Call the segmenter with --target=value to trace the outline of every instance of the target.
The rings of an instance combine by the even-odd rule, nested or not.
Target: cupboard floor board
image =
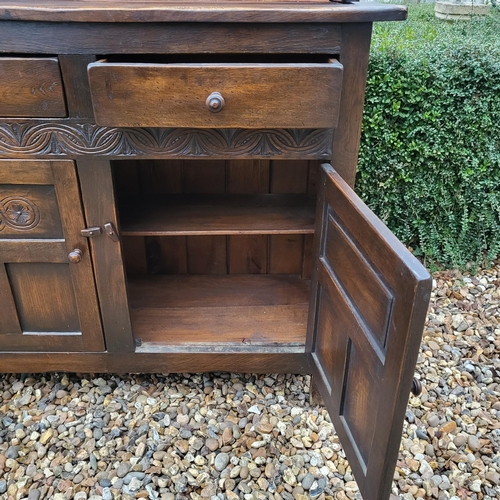
[[[188,344],[248,347],[255,346],[300,347],[305,345],[309,295],[309,282],[293,276],[249,275],[224,275],[220,276],[163,276],[129,277],[128,285],[132,324],[136,338],[140,338],[143,344],[154,344],[166,346],[180,346]]]

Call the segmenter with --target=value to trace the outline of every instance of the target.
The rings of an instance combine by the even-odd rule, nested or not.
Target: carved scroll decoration
[[[177,128],[164,129],[156,128],[122,128],[102,127],[91,124],[82,124],[46,122],[34,123],[0,123],[0,157],[16,156],[40,157],[81,156],[88,155],[118,157],[144,156],[197,157],[217,156],[222,157],[241,157],[260,156],[275,157],[328,158],[331,152],[333,132],[328,129],[199,129]]]
[[[34,228],[40,223],[40,212],[36,204],[27,198],[14,196],[0,200],[0,231],[7,227],[15,230],[22,231],[32,230]]]

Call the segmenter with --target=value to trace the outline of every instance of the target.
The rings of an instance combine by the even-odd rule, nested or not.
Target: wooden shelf
[[[167,195],[151,197],[138,197],[131,199],[122,200],[120,213],[121,223],[121,233],[125,236],[157,236],[202,235],[267,234],[314,234],[315,198],[305,195],[292,195],[272,194],[250,195],[229,194],[215,195],[184,195]]]
[[[293,348],[303,352],[305,344],[309,297],[309,282],[294,276],[258,275],[207,275],[201,276],[140,276],[128,277],[128,291],[134,335],[142,341],[141,349],[149,351],[155,348],[172,350],[186,345],[195,346],[213,345],[214,349],[227,347],[244,349],[267,348]]]

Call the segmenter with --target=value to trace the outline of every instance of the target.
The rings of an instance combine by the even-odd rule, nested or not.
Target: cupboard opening
[[[127,290],[133,331],[140,350],[207,347],[254,351],[276,349],[282,352],[304,352],[308,313],[316,196],[316,183],[319,161],[255,160],[126,160],[112,163],[127,281]]]

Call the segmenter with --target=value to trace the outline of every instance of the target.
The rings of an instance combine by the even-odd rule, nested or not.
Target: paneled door
[[[87,240],[79,233],[85,226],[74,161],[32,161],[0,160],[0,351],[101,351],[105,350],[91,260]]]
[[[425,269],[356,195],[329,164],[322,165],[316,227],[316,253],[318,257],[313,273],[307,348],[317,387],[324,400],[342,444],[364,500],[388,500],[400,443],[404,418],[420,344],[431,287],[431,277]]]

